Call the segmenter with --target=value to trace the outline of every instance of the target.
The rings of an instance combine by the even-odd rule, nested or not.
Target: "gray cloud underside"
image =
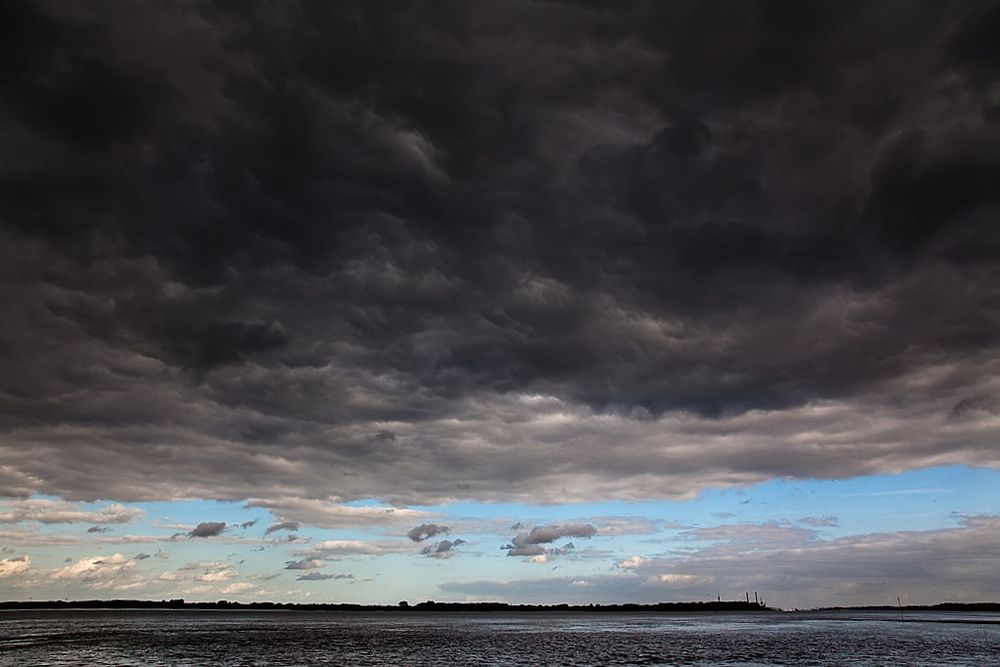
[[[416,525],[407,532],[407,537],[414,542],[420,542],[440,534],[446,534],[450,532],[449,526],[430,523]]]
[[[284,530],[289,531],[296,531],[300,528],[300,523],[296,521],[282,521],[270,525],[265,531],[265,535],[269,535],[275,532]]]
[[[180,538],[170,535],[141,535],[127,534],[117,535],[113,534],[103,535],[99,537],[88,534],[80,535],[45,532],[29,529],[20,529],[6,530],[0,529],[0,541],[26,546],[40,547],[61,546],[70,546],[82,549],[95,545],[149,544],[175,542]],[[238,543],[242,540],[221,537],[217,540],[229,543]]]
[[[85,510],[70,502],[35,498],[37,499],[16,500],[0,503],[0,524],[10,524],[30,521],[45,524],[66,524],[86,522],[101,525],[93,526],[87,532],[106,532],[111,529],[104,524],[126,524],[142,516],[144,512],[137,508],[126,507],[120,504],[111,504],[95,510]]]
[[[542,546],[564,538],[571,537],[590,538],[597,534],[597,529],[593,525],[584,523],[556,524],[537,526],[526,532],[520,532],[513,537],[510,543],[500,547],[507,551],[507,556],[521,556],[539,559],[539,562],[545,562],[546,557],[553,557],[561,555],[575,549],[575,545],[571,542],[559,548]]]
[[[414,521],[429,516],[428,512],[410,509],[387,506],[366,505],[358,506],[344,504],[337,498],[303,498],[283,496],[269,499],[251,498],[246,505],[252,508],[266,508],[284,520],[275,525],[307,524],[313,526],[329,528],[339,528],[367,526],[376,526]]]
[[[295,552],[295,555],[300,556],[306,561],[339,560],[346,557],[365,556],[380,556],[395,553],[404,553],[410,550],[410,546],[404,542],[370,542],[354,540],[328,540],[312,544],[310,548]]]
[[[421,549],[420,554],[429,557],[443,559],[451,557],[454,553],[456,548],[461,545],[467,542],[459,538],[454,540],[445,539],[435,543],[429,544]]]
[[[186,535],[192,538],[204,538],[220,536],[225,530],[226,526],[226,522],[201,522]]]
[[[322,560],[304,558],[296,561],[286,561],[285,565],[285,569],[292,570],[309,570],[322,568],[324,564]]]
[[[7,160],[0,178],[0,495],[23,497],[40,492],[75,499],[378,497],[398,504],[468,498],[538,501],[689,496],[708,486],[739,485],[776,477],[842,477],[944,464],[998,466],[1000,260],[1000,112],[996,101],[998,4],[792,4],[771,12],[701,3],[623,3],[601,12],[573,3],[480,3],[372,9],[367,3],[304,2],[232,11],[203,2],[167,8],[133,3],[69,8],[12,2],[0,8],[0,94],[17,102],[0,106]]]
[[[966,517],[958,527],[938,530],[882,533],[821,540],[814,531],[775,524],[717,527],[699,537],[714,542],[674,558],[632,558],[622,562],[628,572],[623,574],[500,581],[483,580],[445,583],[440,588],[448,593],[480,599],[587,602],[668,601],[742,598],[745,591],[762,593],[768,603],[787,608],[847,604],[895,603],[897,594],[910,604],[939,603],[942,589],[956,602],[995,599],[1000,593],[1000,517]]]

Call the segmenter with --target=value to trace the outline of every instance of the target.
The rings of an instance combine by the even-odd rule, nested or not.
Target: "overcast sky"
[[[735,598],[755,589],[781,606],[1000,599],[1000,45],[1000,4],[993,2],[340,2],[2,2],[0,14],[0,599],[113,596],[394,602],[399,599],[583,602]]]

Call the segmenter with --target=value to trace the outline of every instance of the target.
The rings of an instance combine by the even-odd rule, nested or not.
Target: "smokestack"
[[[746,592],[746,602],[749,603],[749,594],[750,593]]]
[[[760,605],[757,592],[755,592],[755,605],[756,603],[759,607],[759,603]]]

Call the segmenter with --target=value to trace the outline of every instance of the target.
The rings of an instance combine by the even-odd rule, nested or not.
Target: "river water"
[[[289,665],[570,665],[1000,665],[1000,614],[789,613],[719,614],[451,613],[401,612],[360,614],[337,612],[150,610],[23,611],[0,611],[0,665],[210,666]]]

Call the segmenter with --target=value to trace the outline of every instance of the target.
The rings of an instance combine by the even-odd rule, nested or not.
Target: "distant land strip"
[[[782,610],[743,600],[732,601],[680,602],[645,604],[634,603],[573,605],[565,604],[540,605],[493,602],[445,602],[425,601],[411,605],[405,601],[395,605],[368,605],[345,603],[321,603],[243,602],[224,600],[209,602],[189,602],[182,599],[154,600],[115,599],[111,600],[90,600],[0,601],[0,610],[21,609],[130,609],[257,610],[387,612],[413,611],[454,612],[575,612],[584,613],[633,612],[753,612]],[[1000,612],[1000,602],[955,603],[948,602],[931,605],[826,607],[799,611],[827,612],[836,611],[901,611],[905,612],[926,611]]]
[[[644,604],[604,604],[582,605],[556,604],[548,605],[514,604],[499,602],[444,602],[426,601],[414,604],[403,601],[396,605],[369,605],[346,603],[319,603],[243,602],[224,600],[209,602],[189,602],[182,599],[160,600],[143,600],[116,599],[112,600],[98,600],[10,601],[0,602],[0,610],[7,609],[219,609],[317,611],[347,611],[394,612],[402,611],[469,612],[507,611],[526,612],[644,612],[670,611],[679,612],[702,611],[763,611],[771,609],[760,604],[740,600],[736,601],[684,602]]]

